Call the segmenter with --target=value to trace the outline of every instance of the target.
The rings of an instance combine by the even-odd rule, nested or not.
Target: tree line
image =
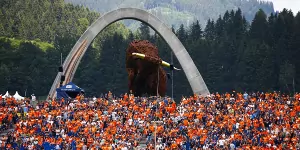
[[[300,90],[300,62],[298,58],[300,51],[300,12],[295,17],[292,12],[285,9],[281,12],[267,16],[261,9],[257,12],[252,22],[247,22],[240,9],[233,11],[227,11],[216,20],[208,20],[206,27],[201,27],[199,21],[194,22],[191,26],[186,27],[182,24],[178,30],[172,29],[177,36],[184,45],[193,59],[211,92],[244,91],[269,91],[278,90],[290,93]],[[45,29],[47,24],[42,22],[43,17],[34,18],[35,13],[44,10],[40,8],[33,12],[29,9],[31,5],[28,0],[28,4],[17,7],[22,13],[1,6],[1,12],[20,14],[21,21],[12,23],[7,20],[14,21],[15,15],[4,15],[6,21],[0,22],[0,77],[0,93],[18,91],[22,96],[25,91],[39,95],[47,95],[51,85],[57,73],[60,62],[60,53],[65,58],[81,34],[100,14],[91,12],[85,8],[68,4],[63,4],[55,6],[54,10],[62,10],[53,12],[54,16],[74,15],[68,20],[64,20],[64,26],[60,24],[58,17],[48,17],[52,25],[47,34],[38,30]],[[128,45],[133,39],[148,39],[158,47],[160,55],[164,60],[171,62],[171,50],[164,40],[157,34],[151,34],[151,29],[145,24],[141,23],[139,30],[133,33],[120,23],[115,23],[100,33],[88,49],[75,75],[74,82],[86,90],[88,96],[97,96],[110,90],[117,94],[127,92],[127,76],[125,68],[125,52]],[[174,72],[174,91],[175,97],[179,98],[183,95],[193,94],[183,71]],[[86,12],[85,16],[80,16],[71,13],[79,11]],[[89,20],[89,22],[76,24],[70,20],[76,21]],[[171,80],[168,80],[168,96],[171,91]],[[35,27],[29,27],[30,21],[37,22]],[[174,55],[174,65],[180,67],[180,65]],[[7,3],[15,3],[10,5],[17,5],[19,1],[7,1]],[[46,4],[37,6],[46,9]],[[94,18],[90,19],[89,13],[94,14]],[[167,73],[171,72],[166,68]]]

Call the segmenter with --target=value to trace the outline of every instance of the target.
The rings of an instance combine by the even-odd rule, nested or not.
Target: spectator
[[[135,97],[131,94],[124,94],[123,97],[118,98],[111,96],[113,92],[109,92],[106,98],[97,98],[83,100],[80,98],[76,99],[70,99],[70,103],[62,103],[55,100],[47,101],[40,103],[38,109],[27,103],[31,100],[17,101],[12,97],[5,99],[6,103],[0,107],[0,118],[1,126],[4,127],[14,126],[14,130],[12,134],[8,134],[1,139],[0,142],[4,143],[1,148],[8,148],[8,146],[16,148],[33,149],[105,149],[131,149],[140,146],[144,143],[148,149],[183,149],[188,145],[193,149],[284,149],[297,149],[300,145],[299,141],[300,135],[300,110],[299,99],[300,95],[297,92],[293,99],[287,95],[278,93],[265,93],[259,92],[246,95],[238,92],[222,94],[216,93],[206,97],[195,95],[188,97],[183,97],[179,105],[169,98],[145,97],[140,98]],[[156,127],[153,120],[158,120]],[[189,138],[189,144],[186,142]],[[112,104],[108,98],[112,100]]]

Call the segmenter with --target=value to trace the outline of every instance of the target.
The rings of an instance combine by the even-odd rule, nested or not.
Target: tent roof
[[[5,95],[3,95],[3,98],[9,97],[10,95],[8,91],[7,91]]]
[[[7,91],[5,95],[3,96],[9,96],[10,95],[8,91]]]
[[[15,95],[13,96],[20,96],[18,92],[16,91]]]
[[[57,89],[57,90],[64,91],[83,91],[83,89],[74,84],[75,83],[70,82],[69,83]]]
[[[13,97],[18,100],[21,100],[25,98],[21,96],[20,96],[18,92],[16,91],[15,95]]]
[[[17,90],[14,96],[18,96],[22,97],[18,92]]]

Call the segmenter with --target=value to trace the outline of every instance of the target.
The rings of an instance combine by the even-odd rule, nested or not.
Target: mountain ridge
[[[248,21],[252,21],[254,17],[256,12],[261,9],[268,15],[274,12],[274,8],[273,3],[268,1],[252,0],[213,0],[209,1],[205,0],[120,0],[83,0],[65,0],[65,2],[84,6],[92,10],[102,13],[102,14],[115,9],[119,8],[130,7],[144,9],[151,13],[155,15],[169,26],[173,26],[177,30],[182,23],[185,26],[190,26],[190,24],[198,19],[202,27],[204,27],[209,19],[215,20],[226,11],[241,9],[245,17]],[[125,21],[126,26],[132,29],[136,29],[139,23],[131,21]]]

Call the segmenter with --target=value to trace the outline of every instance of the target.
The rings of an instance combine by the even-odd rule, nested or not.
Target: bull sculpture
[[[154,96],[158,94],[161,96],[165,96],[166,92],[167,80],[167,76],[165,71],[162,66],[177,70],[179,70],[161,59],[158,54],[158,49],[153,44],[146,40],[133,40],[129,45],[126,51],[126,68],[128,75],[128,87],[130,92],[137,96],[141,96],[146,93],[149,96]]]

